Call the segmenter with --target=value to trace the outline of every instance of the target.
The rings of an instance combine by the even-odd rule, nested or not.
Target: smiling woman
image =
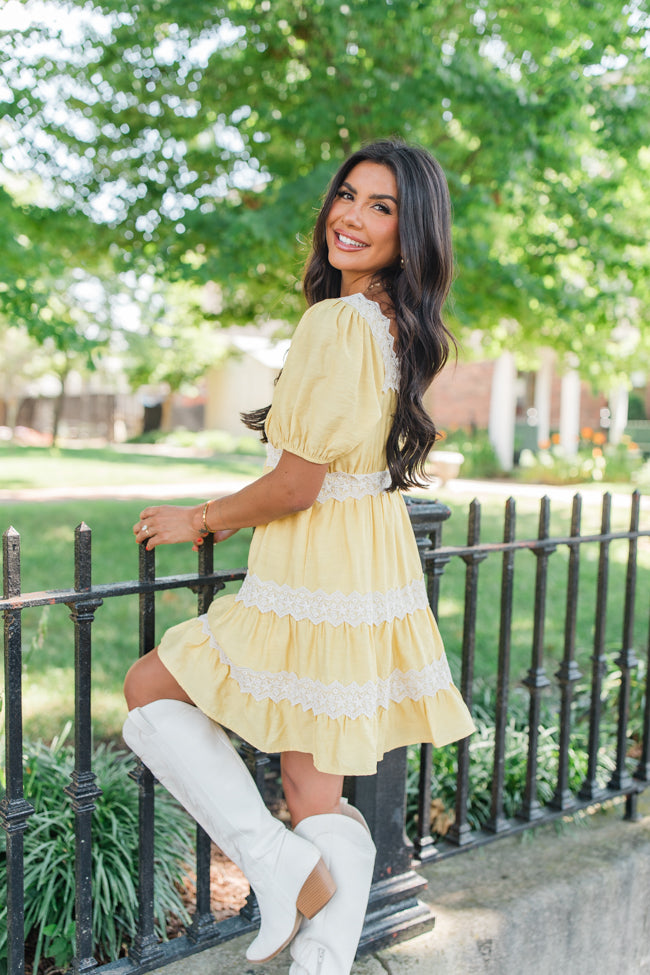
[[[330,209],[327,221],[328,262],[342,273],[341,296],[368,291],[379,284],[373,280],[377,272],[400,261],[399,225],[396,178],[389,167],[365,160],[355,167],[341,185]]]
[[[315,226],[303,287],[309,307],[297,328],[270,405],[243,418],[268,444],[264,475],[238,492],[194,506],[147,506],[134,526],[136,541],[149,547],[187,541],[196,546],[226,539],[242,527],[255,527],[246,576],[238,593],[217,598],[205,615],[168,629],[157,648],[132,665],[124,686],[130,712],[124,727],[124,739],[246,874],[256,892],[262,920],[259,936],[246,952],[249,960],[266,961],[291,941],[292,975],[348,975],[358,944],[373,872],[374,846],[363,816],[341,800],[344,775],[373,775],[383,754],[406,743],[429,742],[442,746],[472,732],[472,719],[453,681],[427,595],[419,554],[401,489],[419,482],[437,430],[422,405],[422,395],[447,358],[450,337],[440,316],[452,276],[449,197],[443,172],[428,152],[400,143],[379,141],[350,156],[333,179]],[[283,787],[294,827],[292,834],[271,819],[221,724],[263,751],[281,753]]]

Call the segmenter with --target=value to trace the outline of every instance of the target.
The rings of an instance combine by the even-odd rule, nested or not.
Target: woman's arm
[[[240,528],[258,526],[308,508],[313,504],[321,488],[328,466],[327,464],[316,464],[283,450],[277,466],[271,471],[232,495],[194,506],[149,506],[143,510],[133,530],[138,542],[145,542],[149,551],[158,545],[192,541],[195,548],[201,543],[204,529],[214,532],[216,541],[224,540]]]

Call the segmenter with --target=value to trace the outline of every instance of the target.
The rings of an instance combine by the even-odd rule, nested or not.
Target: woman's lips
[[[335,231],[334,234],[337,246],[344,250],[351,251],[358,251],[365,248],[369,245],[350,236],[339,231]]]

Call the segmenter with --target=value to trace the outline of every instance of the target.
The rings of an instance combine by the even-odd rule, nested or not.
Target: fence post
[[[7,908],[7,971],[14,975],[23,975],[25,968],[24,933],[24,835],[28,819],[34,812],[33,806],[25,800],[23,790],[22,691],[22,634],[20,609],[4,609],[5,726],[6,792],[0,804],[0,819],[6,832]],[[17,531],[11,527],[3,534],[3,586],[4,598],[19,597],[21,592],[20,537]]]
[[[191,926],[188,931],[188,938],[191,943],[205,947],[215,944],[220,938],[217,922],[211,911],[211,838],[197,822],[196,829],[196,907]],[[213,536],[209,535],[204,541],[198,552],[198,576],[206,576],[212,574],[214,566],[214,557]],[[214,586],[192,587],[197,596],[197,611],[199,616],[207,613],[214,596]]]
[[[92,853],[92,814],[95,809],[95,801],[103,794],[96,784],[96,777],[92,770],[91,686],[91,631],[96,609],[102,605],[102,599],[91,598],[68,604],[75,631],[75,768],[71,776],[71,783],[63,790],[72,802],[75,819],[75,925],[76,955],[72,966],[75,975],[91,971],[98,966],[93,954]],[[91,530],[82,522],[75,530],[75,591],[83,592],[91,589]]]
[[[640,507],[640,494],[636,490],[632,496],[631,512],[628,543],[628,552],[623,627],[621,652],[615,661],[621,670],[621,678],[619,696],[616,768],[610,781],[610,788],[619,789],[629,789],[634,783],[627,765],[627,729],[629,713],[632,670],[638,666],[634,645],[634,628],[638,542]],[[637,791],[633,790],[627,794],[626,809],[626,819],[637,819]]]
[[[548,562],[550,555],[557,549],[554,541],[550,539],[550,499],[545,495],[540,502],[538,545],[533,551],[537,561],[535,583],[535,591],[532,660],[527,676],[522,681],[530,696],[529,711],[529,737],[526,782],[520,818],[530,822],[544,814],[537,795],[537,777],[539,730],[541,702],[541,694],[550,683],[544,668],[544,630],[547,594]]]
[[[435,552],[440,548],[441,544],[443,522],[451,515],[450,509],[441,503],[421,499],[407,498],[407,505],[426,579],[429,602],[433,613],[437,618],[440,583],[440,579],[449,560],[445,555],[436,557]],[[423,743],[420,747],[420,762],[418,792],[418,830],[414,842],[415,852],[420,862],[425,862],[438,854],[431,833],[431,784],[433,753],[432,743]],[[434,557],[430,560],[427,555],[433,549]]]
[[[611,521],[611,494],[605,493],[602,500],[601,525],[601,540],[599,546],[599,565],[597,581],[596,608],[593,652],[592,660],[591,697],[589,720],[588,765],[587,774],[578,794],[579,799],[598,800],[603,792],[597,778],[599,757],[602,704],[602,685],[606,667],[605,642],[609,577],[609,557]]]
[[[491,794],[491,815],[485,826],[486,830],[495,834],[506,831],[509,827],[504,811],[504,794],[506,755],[506,736],[508,717],[509,685],[510,680],[515,551],[507,548],[503,553],[502,560],[501,593],[495,716],[495,736],[494,759]],[[506,502],[503,535],[503,543],[507,545],[515,542],[516,526],[516,505],[514,497],[510,497]]]
[[[426,882],[412,868],[413,845],[406,836],[407,749],[403,747],[389,752],[379,764],[376,775],[359,777],[346,780],[345,794],[366,818],[377,848],[377,855],[367,914],[359,946],[359,953],[413,937],[434,927],[435,919],[429,907],[418,900],[418,896],[426,886]],[[426,499],[407,498],[406,502],[423,564],[425,550],[439,546],[442,522],[451,514],[444,504]],[[422,746],[421,769],[430,776],[431,758],[430,747]]]
[[[467,540],[468,553],[462,556],[466,566],[465,575],[465,604],[463,626],[462,661],[460,692],[470,711],[472,706],[474,663],[475,657],[478,586],[478,575],[480,563],[486,558],[486,554],[478,548],[480,540],[480,521],[481,509],[478,500],[474,499],[470,506]],[[454,823],[450,826],[447,836],[447,841],[459,847],[471,842],[471,827],[468,820],[470,755],[470,739],[468,735],[457,743],[457,786]]]
[[[139,758],[130,776],[137,783],[139,798],[139,834],[138,895],[139,911],[137,931],[132,945],[129,950],[129,957],[141,966],[151,967],[164,956],[155,930],[154,913],[154,819],[155,813],[154,776]],[[156,577],[155,550],[147,551],[146,545],[140,544],[138,548],[139,581],[143,588],[139,597],[139,648],[141,656],[153,649],[155,644],[155,593],[153,586]],[[147,588],[147,583],[152,584],[152,589]]]

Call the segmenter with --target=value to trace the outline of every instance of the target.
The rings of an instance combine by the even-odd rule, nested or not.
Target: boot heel
[[[304,917],[311,919],[326,905],[336,891],[336,885],[323,860],[321,858],[304,883],[298,896],[296,904],[298,910]]]

